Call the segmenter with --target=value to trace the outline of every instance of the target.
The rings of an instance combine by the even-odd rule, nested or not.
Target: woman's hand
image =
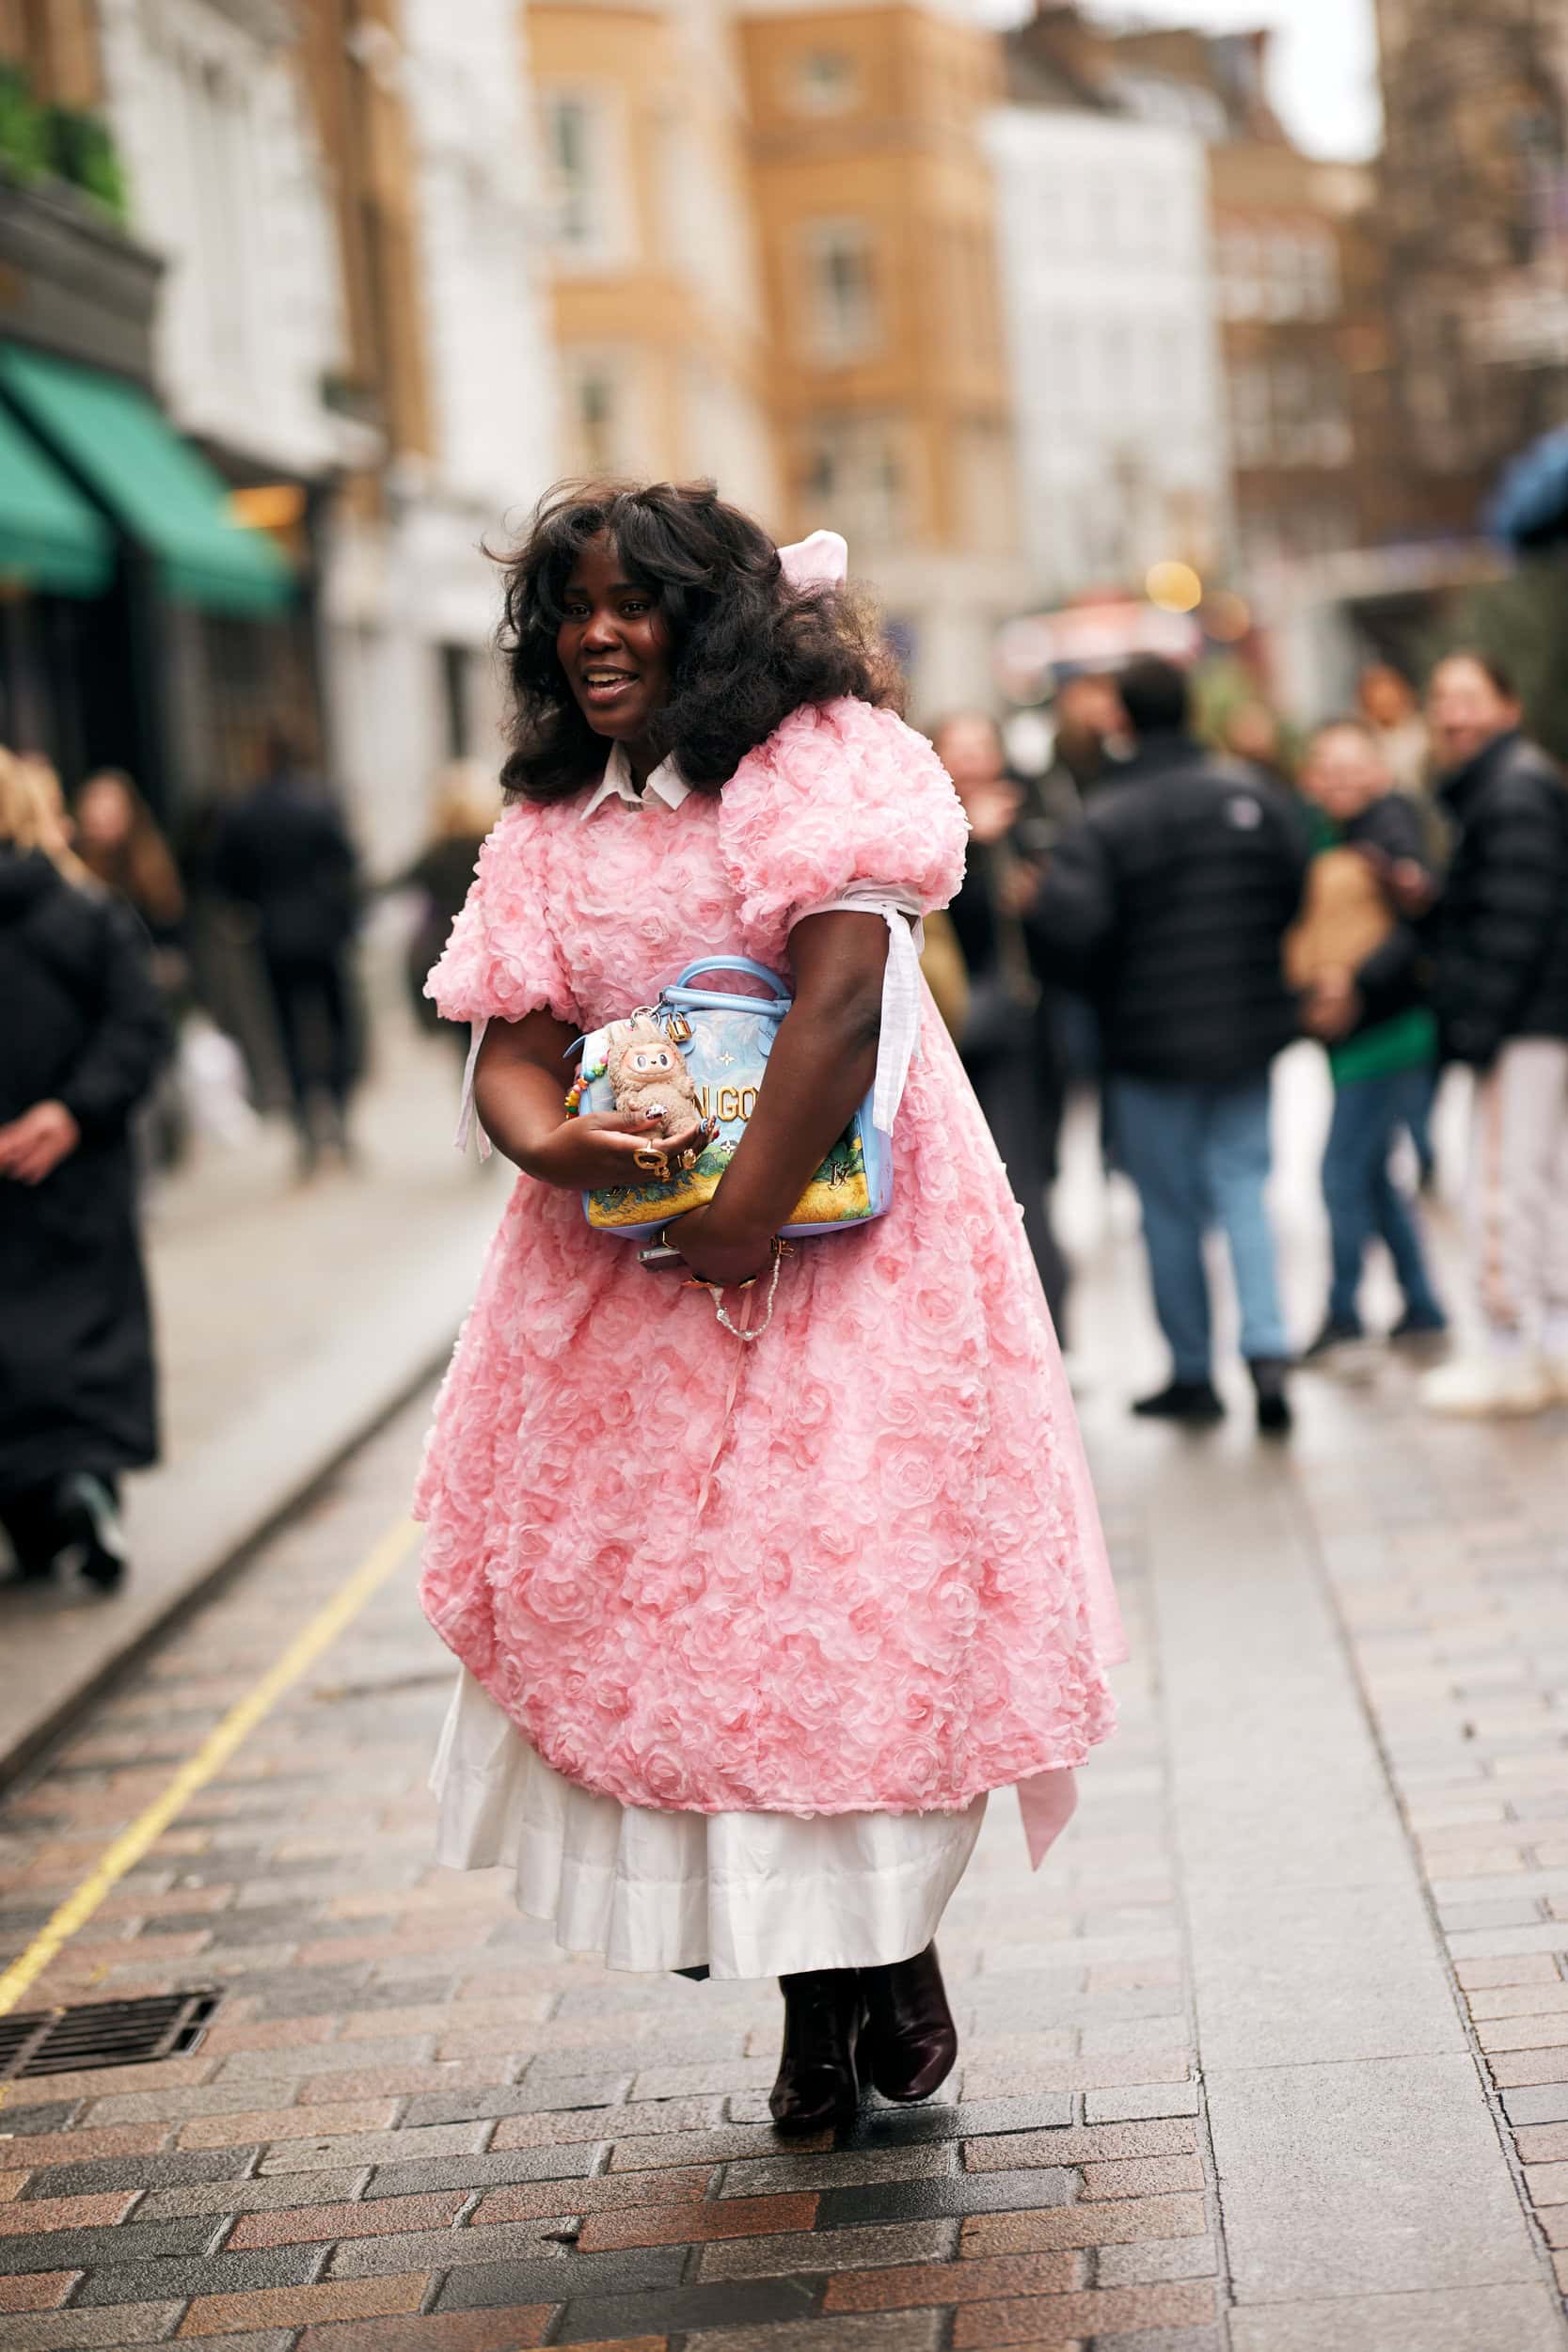
[[[675,1219],[663,1235],[669,1246],[679,1253],[679,1261],[669,1270],[688,1272],[698,1280],[726,1287],[750,1280],[768,1269],[774,1236],[736,1228],[725,1222],[717,1195],[715,1200]]]
[[[683,1152],[700,1153],[709,1138],[710,1128],[701,1120],[666,1135],[664,1115],[655,1111],[643,1113],[610,1112],[567,1117],[536,1145],[521,1164],[537,1180],[569,1189],[594,1190],[632,1186],[657,1180],[658,1168],[646,1163],[649,1151],[661,1153],[673,1177]]]
[[[1322,972],[1310,992],[1304,1011],[1305,1025],[1313,1035],[1330,1041],[1347,1034],[1360,1016],[1361,1005],[1351,971],[1338,968]]]
[[[698,1120],[669,1133],[663,1114],[610,1112],[563,1116],[562,1091],[568,1057],[577,1041],[572,1028],[539,1010],[514,1024],[495,1019],[489,1024],[476,1066],[474,1104],[494,1146],[531,1178],[570,1190],[633,1186],[659,1179],[658,1162],[638,1166],[637,1153],[661,1155],[672,1177],[683,1152],[701,1153],[711,1131]]]

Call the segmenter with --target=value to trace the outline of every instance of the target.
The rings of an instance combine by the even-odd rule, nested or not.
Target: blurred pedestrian
[[[359,1066],[359,1038],[349,958],[359,914],[357,856],[331,795],[281,731],[273,731],[261,781],[220,820],[211,857],[212,882],[221,894],[251,911],[258,926],[258,945],[289,1084],[303,1177],[314,1173],[320,1160],[317,1100],[325,1097],[328,1117],[327,1140],[344,1161],[352,1157],[348,1113]]]
[[[895,718],[875,624],[843,585],[843,542],[826,533],[785,554],[708,486],[566,489],[544,506],[508,577],[507,613],[516,744],[504,773],[511,799],[431,986],[445,1018],[486,1025],[475,1083],[483,1127],[523,1171],[439,1403],[417,1503],[427,1525],[423,1605],[465,1665],[437,1762],[444,1861],[513,1867],[519,1905],[618,1968],[783,1979],[785,2039],[769,2110],[783,2130],[817,2131],[854,2114],[863,2081],[903,2104],[927,2097],[954,2065],[957,2041],[931,1936],[974,1845],[988,1789],[1022,1780],[1059,1821],[1062,1772],[1110,1729],[1102,1665],[1121,1645],[1071,1406],[1005,1179],[955,1054],[911,982],[909,923],[958,887],[966,829],[932,749]],[[673,1279],[583,1219],[581,1190],[641,1183],[657,1216],[660,1168],[702,1150],[700,1120],[662,1134],[663,1114],[563,1114],[562,1059],[583,1030],[629,1014],[689,960],[724,950],[791,975],[792,996],[743,1134],[712,1198],[666,1229]],[[775,1238],[868,1089],[890,1124],[898,1174],[887,1216],[780,1256]]]
[[[1065,677],[1057,687],[1050,713],[1054,730],[1052,764],[1042,781],[1042,799],[1056,822],[1078,813],[1099,787],[1113,779],[1128,750],[1125,717],[1113,675],[1087,672]]]
[[[956,1044],[960,1039],[968,1013],[969,985],[967,967],[949,914],[944,910],[933,910],[925,916],[921,970],[947,1032]]]
[[[65,793],[57,771],[48,757],[39,752],[5,753],[15,769],[18,787],[24,787],[33,811],[28,823],[39,846],[70,879],[80,882],[87,879],[87,871],[74,849],[74,825],[67,808]]]
[[[1233,705],[1219,725],[1221,749],[1234,758],[1245,761],[1288,789],[1294,787],[1294,768],[1288,744],[1284,724],[1277,711],[1267,702],[1255,696]]]
[[[1000,731],[989,715],[972,712],[947,718],[933,730],[932,740],[959,794],[971,828],[964,881],[948,912],[968,975],[968,1008],[958,1041],[961,1057],[1023,1213],[1024,1228],[1055,1327],[1063,1328],[1069,1271],[1051,1224],[1048,1188],[1053,1180],[1064,1102],[1063,1070],[1033,963],[1024,918],[1038,888],[1040,867],[1021,853],[1016,831],[1024,802],[1022,787],[1006,772]]]
[[[1446,1333],[1448,1321],[1432,1284],[1416,1213],[1391,1174],[1390,1158],[1400,1136],[1425,1117],[1437,1049],[1436,1021],[1418,996],[1416,918],[1436,896],[1418,812],[1408,796],[1397,790],[1376,737],[1359,719],[1341,719],[1318,729],[1308,746],[1301,785],[1312,817],[1315,852],[1304,911],[1286,941],[1287,977],[1304,997],[1304,1025],[1327,1045],[1336,1102],[1322,1170],[1331,1236],[1332,1278],[1326,1314],[1302,1360],[1349,1368],[1367,1340],[1358,1299],[1368,1248],[1376,1236],[1389,1250],[1403,1298],[1403,1313],[1388,1336],[1396,1343],[1429,1347]]]
[[[1210,1300],[1202,1249],[1207,1230],[1220,1225],[1228,1242],[1242,1313],[1242,1346],[1254,1385],[1259,1428],[1275,1434],[1290,1428],[1286,1337],[1265,1190],[1270,1173],[1270,1064],[1299,1028],[1281,966],[1281,941],[1299,906],[1307,860],[1305,829],[1292,798],[1257,771],[1212,755],[1192,735],[1189,683],[1182,670],[1157,657],[1139,657],[1122,675],[1119,691],[1138,747],[1117,785],[1103,792],[1053,858],[1032,916],[1037,953],[1067,980],[1085,986],[1100,1007],[1111,1123],[1117,1157],[1139,1192],[1157,1314],[1174,1358],[1170,1383],[1133,1406],[1139,1414],[1196,1423],[1216,1421],[1226,1409],[1213,1384]]]
[[[1362,671],[1357,687],[1357,706],[1363,721],[1372,736],[1396,789],[1418,801],[1428,802],[1431,795],[1431,742],[1416,689],[1401,672],[1386,662],[1370,663]]]
[[[190,1004],[190,968],[184,943],[185,896],[176,861],[147,803],[124,771],[108,769],[90,775],[75,798],[73,841],[83,864],[106,887],[121,896],[138,915],[152,944],[152,969],[171,1025],[178,1035]],[[157,1082],[140,1108],[135,1127],[144,1168],[150,1174],[174,1168],[183,1153],[190,1123],[182,1095],[181,1057],[177,1053],[166,1058]]]
[[[1470,1248],[1482,1324],[1480,1352],[1427,1375],[1422,1399],[1433,1412],[1458,1416],[1525,1414],[1568,1396],[1568,786],[1550,756],[1523,736],[1521,706],[1507,669],[1485,654],[1463,650],[1438,663],[1427,702],[1442,803],[1456,834],[1446,887],[1425,927],[1443,1057],[1476,1073],[1468,1177]]]
[[[445,1032],[466,1061],[468,1039],[461,1025],[444,1023],[424,990],[429,972],[440,955],[473,881],[479,852],[501,808],[495,782],[479,762],[466,759],[451,762],[440,773],[434,800],[429,836],[419,856],[392,886],[417,893],[420,906],[406,951],[405,973],[416,1018],[430,1033]]]
[[[124,771],[100,770],[87,779],[76,798],[74,812],[74,847],[83,863],[104,886],[121,896],[135,909],[155,946],[178,952],[185,910],[184,894],[177,865],[147,803]],[[170,982],[182,976],[170,973]]]
[[[61,842],[58,816],[38,776],[0,753],[0,1516],[22,1575],[35,1578],[70,1565],[104,1589],[120,1581],[125,1558],[117,1491],[120,1474],[157,1458],[155,1388],[148,1303],[137,1229],[129,1118],[153,1078],[167,1040],[146,938],[133,912],[84,872]]]

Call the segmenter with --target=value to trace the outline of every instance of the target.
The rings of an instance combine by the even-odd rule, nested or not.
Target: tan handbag
[[[1285,976],[1292,991],[1309,992],[1327,972],[1354,972],[1388,937],[1397,920],[1379,876],[1366,856],[1354,848],[1340,847],[1322,851],[1310,865],[1303,912],[1285,935],[1283,952]]]

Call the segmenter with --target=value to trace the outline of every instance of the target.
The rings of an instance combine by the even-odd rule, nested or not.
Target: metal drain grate
[[[188,2053],[198,2045],[222,1996],[216,1991],[205,1989],[148,1998],[78,2006],[0,2018],[0,2082],[144,2062]]]

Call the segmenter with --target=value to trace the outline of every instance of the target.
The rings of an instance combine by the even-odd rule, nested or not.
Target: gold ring
[[[696,1149],[689,1145],[678,1154],[676,1166],[684,1170],[689,1170],[696,1166],[698,1155]]]
[[[651,1144],[643,1144],[637,1147],[634,1156],[634,1163],[640,1170],[651,1174],[659,1182],[668,1181],[669,1168],[667,1156],[663,1151]]]

